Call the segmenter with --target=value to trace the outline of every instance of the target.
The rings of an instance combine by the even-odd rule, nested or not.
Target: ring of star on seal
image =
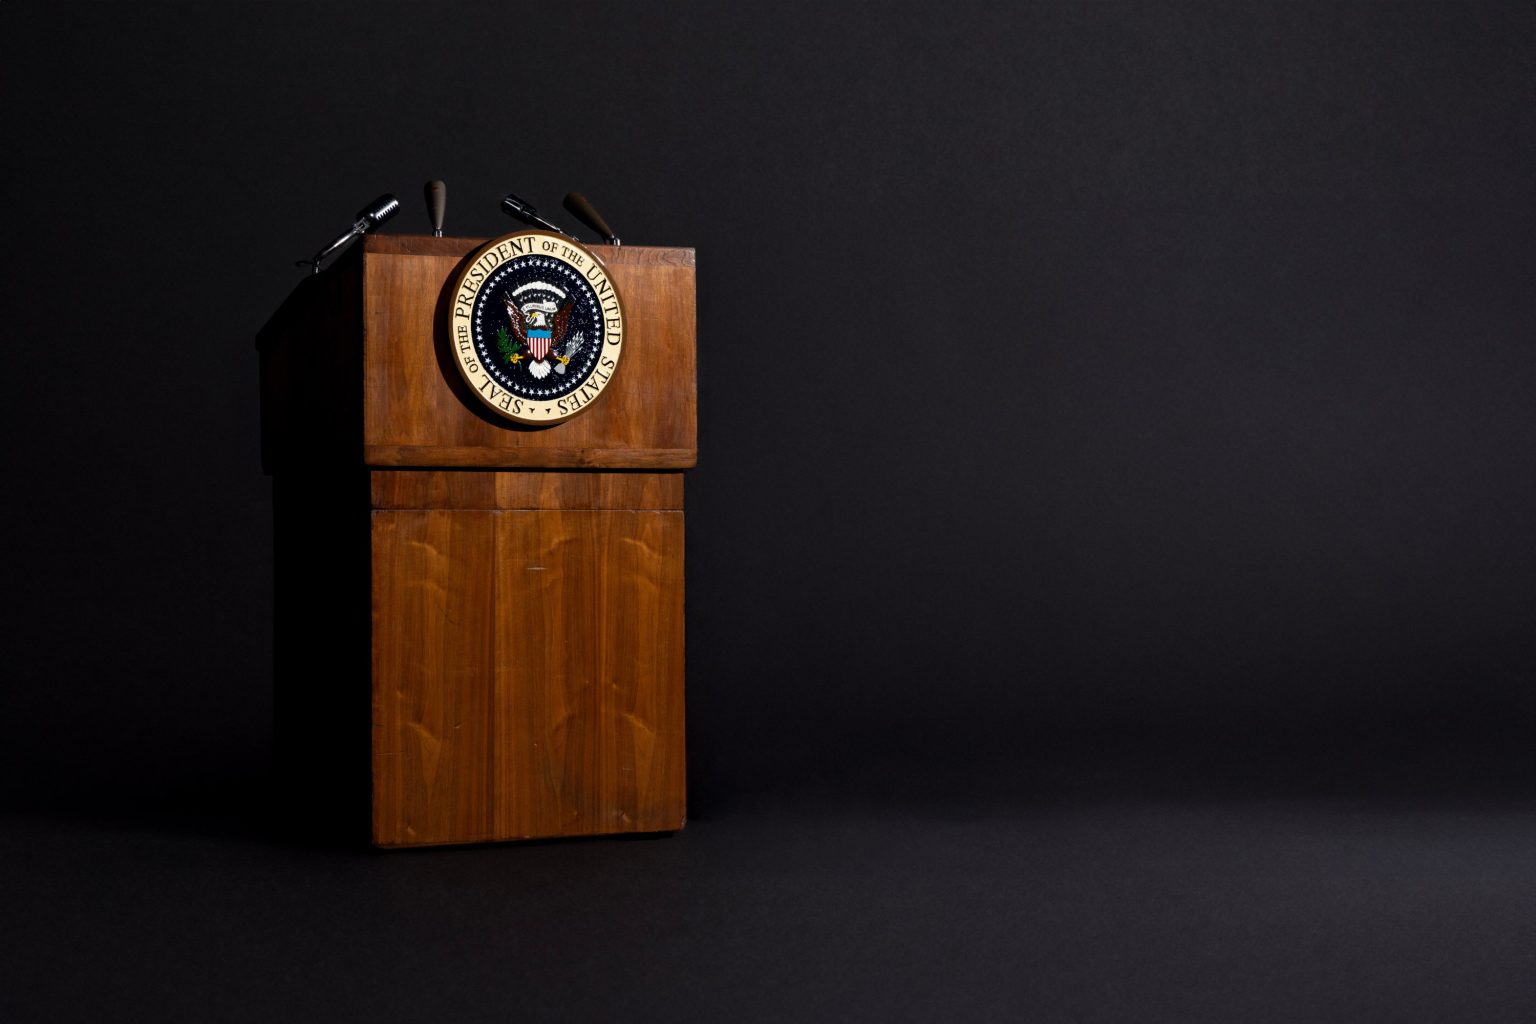
[[[491,240],[475,252],[452,282],[448,315],[449,338],[457,367],[480,401],[498,415],[528,425],[551,425],[577,415],[601,395],[617,371],[623,351],[624,321],[622,301],[603,261],[581,244],[549,232],[527,230]]]

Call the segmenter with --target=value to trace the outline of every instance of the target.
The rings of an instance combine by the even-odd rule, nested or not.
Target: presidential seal
[[[579,413],[600,396],[614,376],[622,354],[624,323],[621,301],[603,263],[586,248],[567,238],[544,231],[514,233],[486,243],[454,281],[449,319],[449,336],[457,365],[475,395],[500,416],[526,424],[543,425],[557,423]]]

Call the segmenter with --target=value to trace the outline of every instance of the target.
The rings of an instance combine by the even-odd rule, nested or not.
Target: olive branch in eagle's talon
[[[506,327],[498,327],[496,334],[498,347],[502,356],[509,364],[516,365],[524,358],[519,352],[521,344],[512,340]]]

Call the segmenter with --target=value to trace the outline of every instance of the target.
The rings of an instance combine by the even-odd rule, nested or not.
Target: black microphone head
[[[434,180],[426,183],[424,187],[424,193],[431,223],[434,232],[440,235],[442,231],[445,218],[446,206],[446,183],[440,180]]]
[[[536,216],[536,210],[533,206],[512,193],[508,193],[503,199],[501,205],[503,211],[512,216],[525,221],[532,217]]]
[[[566,195],[563,204],[565,209],[606,240],[611,241],[616,237],[609,226],[584,195],[578,192],[571,192]]]
[[[355,220],[368,222],[365,230],[373,230],[394,216],[399,210],[399,201],[392,194],[385,194],[380,196],[357,213]]]
[[[503,212],[535,228],[571,237],[563,229],[538,216],[536,209],[531,205],[513,193],[508,193],[503,199],[501,205]]]

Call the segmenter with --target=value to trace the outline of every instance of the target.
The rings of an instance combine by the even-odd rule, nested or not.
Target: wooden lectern
[[[621,371],[589,409],[552,427],[530,428],[498,418],[478,402],[452,361],[444,321],[449,282],[482,243],[477,240],[369,234],[330,269],[302,283],[261,331],[264,463],[274,485],[277,754],[294,820],[357,834],[356,810],[371,805],[371,840],[383,847],[677,830],[685,821],[684,709],[683,478],[696,459],[695,274],[693,249],[594,246],[623,297],[627,332]]]

